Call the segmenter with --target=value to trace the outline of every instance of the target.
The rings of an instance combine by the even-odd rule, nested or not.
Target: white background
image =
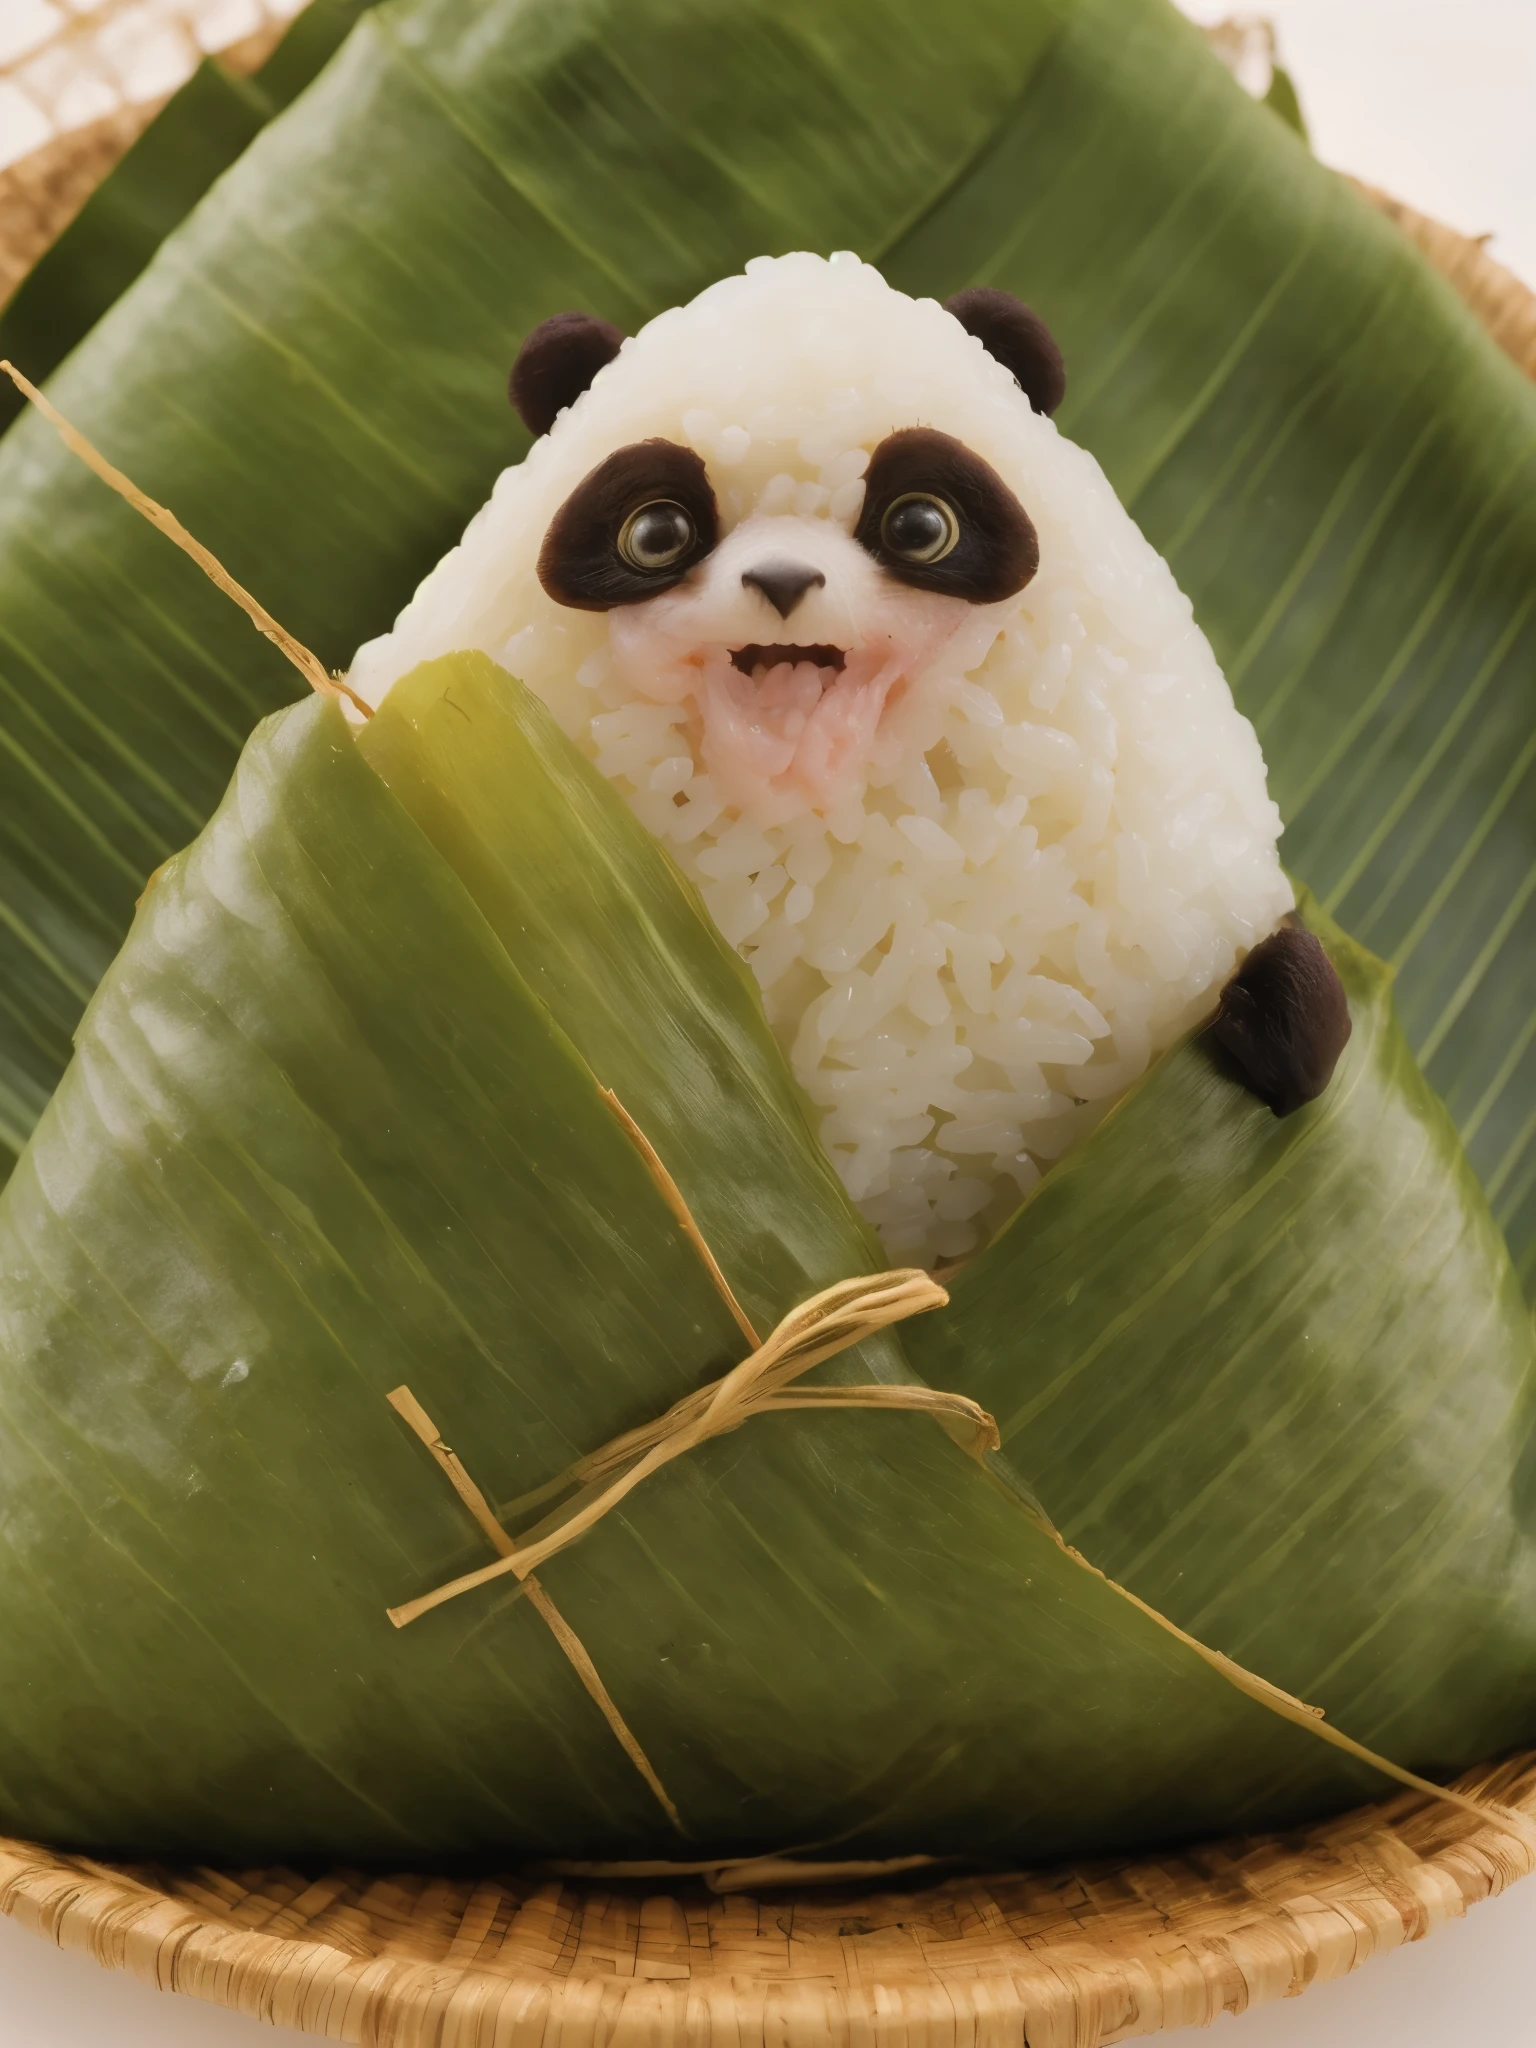
[[[1251,10],[1268,17],[1277,29],[1280,58],[1296,82],[1315,151],[1326,161],[1375,183],[1409,204],[1473,236],[1491,231],[1490,252],[1536,287],[1536,0],[1255,0]],[[1241,0],[1180,0],[1186,13],[1207,24],[1241,11]]]
[[[1468,233],[1493,232],[1492,253],[1536,285],[1536,0],[1269,0],[1264,10],[1277,24],[1281,57],[1297,82],[1317,153]],[[1434,1936],[1306,1996],[1216,2024],[1212,2048],[1536,2048],[1536,1886],[1535,1879]],[[305,2038],[183,1999],[168,1998],[54,1948],[0,1919],[0,2048],[273,2048]],[[1226,5],[1188,0],[1187,11],[1209,22],[1229,11]],[[12,8],[32,0],[0,0],[0,29]]]

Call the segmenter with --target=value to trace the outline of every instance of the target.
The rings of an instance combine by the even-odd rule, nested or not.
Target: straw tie
[[[897,1269],[874,1277],[846,1279],[818,1293],[787,1314],[764,1342],[729,1373],[675,1403],[656,1420],[624,1433],[571,1466],[552,1484],[512,1505],[523,1508],[576,1486],[584,1489],[583,1498],[542,1523],[534,1536],[492,1562],[388,1612],[398,1628],[436,1607],[510,1572],[522,1580],[601,1521],[631,1492],[665,1464],[759,1415],[805,1409],[886,1409],[928,1414],[954,1425],[972,1456],[1000,1447],[996,1422],[978,1404],[959,1394],[909,1384],[802,1388],[791,1384],[811,1368],[894,1323],[948,1302],[946,1291],[919,1269]]]
[[[387,1612],[397,1629],[444,1603],[509,1573],[516,1576],[627,1755],[679,1832],[686,1833],[678,1809],[605,1686],[588,1651],[533,1574],[537,1566],[585,1534],[660,1466],[759,1415],[796,1409],[884,1409],[931,1414],[976,1457],[1000,1447],[994,1418],[967,1397],[914,1384],[785,1389],[812,1367],[900,1320],[948,1302],[946,1291],[918,1269],[899,1269],[871,1278],[840,1281],[802,1303],[734,1370],[679,1401],[654,1421],[622,1434],[576,1463],[549,1485],[511,1504],[512,1513],[579,1486],[584,1494],[536,1527],[532,1540],[515,1546],[474,1481],[407,1386],[395,1389],[387,1399],[433,1455],[499,1553],[496,1561]]]
[[[947,1293],[928,1273],[909,1268],[845,1280],[817,1293],[785,1316],[766,1340],[759,1340],[666,1166],[615,1094],[602,1088],[601,1096],[639,1152],[653,1180],[754,1350],[732,1371],[672,1405],[660,1418],[624,1433],[572,1465],[554,1481],[510,1504],[507,1513],[519,1514],[579,1487],[581,1493],[514,1541],[408,1388],[397,1388],[388,1398],[440,1465],[497,1550],[497,1561],[388,1612],[396,1627],[503,1575],[515,1574],[635,1767],[680,1833],[688,1833],[673,1800],[604,1685],[588,1652],[533,1575],[537,1566],[583,1536],[660,1466],[757,1416],[794,1409],[887,1409],[929,1414],[979,1462],[1001,1445],[994,1418],[968,1397],[919,1385],[794,1386],[810,1368],[898,1321],[948,1303]],[[1486,1818],[1494,1813],[1531,1839],[1536,1826],[1527,1816],[1425,1779],[1328,1725],[1322,1709],[1309,1705],[1193,1637],[1129,1590],[1110,1579],[1045,1523],[1043,1527],[1072,1563],[1103,1583],[1258,1704],[1415,1791]]]
[[[509,1504],[505,1512],[516,1516],[578,1488],[578,1497],[544,1518],[515,1542],[409,1387],[398,1387],[387,1398],[439,1465],[498,1553],[497,1561],[387,1612],[398,1629],[432,1609],[508,1573],[516,1576],[615,1736],[679,1833],[686,1833],[679,1811],[606,1688],[589,1653],[534,1576],[537,1566],[583,1536],[662,1465],[760,1415],[797,1409],[884,1409],[929,1414],[978,1459],[1000,1447],[994,1418],[969,1398],[917,1384],[799,1387],[794,1384],[813,1367],[907,1317],[947,1304],[948,1294],[926,1273],[914,1268],[843,1280],[800,1303],[762,1340],[736,1297],[663,1160],[614,1092],[602,1087],[600,1095],[645,1164],[659,1192],[753,1350],[730,1372],[678,1401],[655,1420],[622,1434],[574,1463],[550,1483]]]

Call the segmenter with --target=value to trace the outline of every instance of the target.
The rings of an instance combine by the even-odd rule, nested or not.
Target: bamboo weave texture
[[[497,1879],[116,1868],[0,1840],[0,1906],[40,1934],[150,1982],[329,2038],[383,2048],[848,2048],[1088,2048],[1234,2013],[1345,1974],[1366,1960],[1423,1936],[1530,1872],[1536,1852],[1516,1830],[1408,1795],[1293,1835],[1206,1846],[1144,1860],[1018,1874],[958,1875],[915,1889],[712,1895],[701,1886],[646,1887],[509,1876]],[[1536,1814],[1536,1755],[1467,1774],[1460,1788]]]

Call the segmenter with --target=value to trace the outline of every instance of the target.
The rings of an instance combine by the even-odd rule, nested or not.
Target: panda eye
[[[696,534],[694,522],[681,505],[669,500],[659,500],[641,506],[626,519],[618,537],[618,548],[625,561],[641,572],[655,572],[673,567],[694,545]]]
[[[913,427],[892,431],[872,452],[865,478],[865,497],[853,537],[887,574],[915,589],[981,604],[996,603],[1022,590],[1039,568],[1039,542],[1031,521],[1011,489],[981,456],[936,429]]]
[[[714,550],[719,537],[719,512],[705,466],[697,452],[657,437],[617,448],[580,481],[549,522],[538,556],[537,575],[544,592],[559,605],[596,612],[645,603],[676,583]]]
[[[897,497],[883,514],[880,529],[881,543],[887,552],[905,562],[925,566],[940,561],[952,552],[961,537],[958,517],[947,501],[927,493],[915,492]]]

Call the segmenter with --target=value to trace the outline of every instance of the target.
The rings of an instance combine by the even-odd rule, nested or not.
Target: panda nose
[[[787,619],[810,587],[825,587],[826,579],[824,572],[794,561],[774,559],[742,573],[741,585],[758,589],[774,607],[781,617]]]

